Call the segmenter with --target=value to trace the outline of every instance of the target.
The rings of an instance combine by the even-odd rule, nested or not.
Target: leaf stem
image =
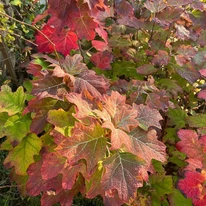
[[[15,21],[19,23],[27,26],[30,27],[38,32],[43,36],[50,42],[48,43],[51,43],[54,49],[55,56],[57,57],[59,63],[61,68],[63,68],[62,66],[58,52],[57,52],[55,44],[49,39],[47,35],[46,35],[34,25],[29,24],[24,22],[12,17],[9,15],[0,11],[0,15],[2,15],[8,17],[10,19]]]
[[[37,44],[27,39],[22,36],[15,33],[12,33],[6,30],[4,30],[0,28],[0,31],[6,32],[11,34],[12,35],[16,36],[31,44],[35,45],[33,46],[39,46]]]

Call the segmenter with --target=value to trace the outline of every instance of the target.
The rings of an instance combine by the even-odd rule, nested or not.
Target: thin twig
[[[62,64],[61,63],[60,58],[56,49],[56,47],[54,43],[46,36],[48,35],[46,35],[34,25],[29,24],[14,18],[5,13],[1,12],[0,11],[0,15],[2,15],[8,17],[10,19],[15,21],[19,23],[27,26],[32,28],[38,32],[43,36],[50,42],[48,43],[51,43],[54,49],[55,56],[56,56],[59,62],[61,68],[62,68]]]
[[[149,41],[147,42],[150,42],[152,40],[154,33],[155,21],[153,21],[152,29]]]
[[[0,28],[0,30],[11,34],[12,35],[16,36],[24,40],[25,41],[30,42],[28,43],[35,45],[33,46],[38,46],[38,45],[31,41],[27,39],[22,36],[15,33],[12,33],[6,30],[4,30]]]
[[[83,62],[86,63],[83,52],[83,50],[82,50],[80,41],[78,39],[77,43],[78,42],[79,49],[81,54],[83,58]]]

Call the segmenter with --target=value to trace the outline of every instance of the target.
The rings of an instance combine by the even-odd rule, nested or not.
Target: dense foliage
[[[1,87],[0,96],[0,136],[7,136],[6,141],[1,145],[1,149],[9,152],[4,162],[5,167],[12,169],[12,179],[16,181],[23,195],[37,196],[41,193],[41,204],[50,206],[58,202],[62,205],[71,205],[74,197],[80,193],[84,196],[91,199],[100,195],[103,199],[104,205],[120,205],[124,204],[133,205],[188,205],[202,206],[206,205],[205,176],[206,117],[205,110],[206,91],[205,87],[206,67],[206,50],[205,46],[206,38],[206,6],[204,1],[190,0],[121,1],[85,0],[49,0],[47,9],[43,14],[36,17],[34,23],[45,20],[41,30],[37,29],[35,42],[39,53],[33,55],[33,59],[27,67],[27,72],[33,76],[33,80],[25,80],[24,85],[20,87],[14,92],[6,85]]]

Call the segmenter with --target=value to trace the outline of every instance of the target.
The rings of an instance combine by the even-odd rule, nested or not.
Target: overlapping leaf
[[[161,11],[167,6],[165,2],[162,0],[157,0],[155,1],[146,1],[146,3],[144,5],[148,10],[154,13],[157,13]]]
[[[72,75],[77,75],[86,70],[87,70],[86,64],[82,63],[83,57],[81,55],[77,54],[76,54],[73,56],[67,55],[63,63],[63,68],[64,66],[65,72],[66,72]]]
[[[108,91],[109,86],[109,82],[102,76],[97,76],[95,72],[91,70],[87,70],[87,71],[81,73],[75,78],[74,87],[74,92],[78,92],[79,93],[83,90],[87,90],[92,95],[95,97],[101,98],[101,95],[105,93],[106,93],[107,89]]]
[[[22,111],[24,107],[26,98],[26,94],[24,92],[23,87],[19,87],[16,92],[13,93],[10,87],[6,85],[5,85],[1,87],[0,96],[1,96],[0,101],[0,106],[1,112],[7,112],[10,116],[18,113],[22,112]]]
[[[55,177],[60,173],[61,173],[64,168],[66,160],[66,158],[64,158],[56,153],[52,152],[53,153],[48,153],[44,155],[43,156],[43,161],[41,169],[41,175],[43,180],[47,180]]]
[[[77,36],[74,32],[65,30],[59,34],[56,33],[55,28],[52,27],[48,25],[45,25],[42,30],[42,31],[37,34],[36,37],[36,42],[38,45],[38,50],[41,52],[47,52],[49,53],[57,51],[61,53],[66,56],[68,54],[69,54],[72,49],[76,50],[78,47],[77,40],[78,40]]]
[[[27,134],[30,131],[31,119],[29,115],[19,116],[21,115],[13,115],[13,116],[8,118],[3,126],[4,127],[3,130],[4,134],[9,140],[11,142],[19,143]]]
[[[113,56],[110,52],[106,51],[102,51],[104,52],[98,52],[92,55],[91,59],[91,63],[92,61],[95,65],[95,66],[104,70],[106,70],[111,69],[111,65],[110,65],[112,61],[113,57]]]
[[[158,110],[154,109],[151,109],[150,107],[140,104],[142,105],[135,105],[134,107],[137,111],[138,112],[137,119],[139,121],[139,125],[142,129],[147,130],[151,126],[157,127],[157,128],[161,129],[160,119],[161,120],[163,119]]]
[[[199,138],[196,132],[192,130],[190,130],[182,129],[178,131],[178,136],[181,140],[176,145],[177,149],[182,152],[186,154],[189,159],[187,160],[191,165],[187,166],[193,168],[194,168],[193,164],[198,162],[199,165],[201,165],[201,168],[199,168],[200,170],[203,166],[205,169],[205,160],[206,158],[204,150],[205,150],[206,142],[206,136],[202,136],[199,140]]]
[[[98,109],[98,99],[97,99],[93,97],[85,90],[80,94],[76,93],[71,93],[66,96],[66,99],[70,102],[76,105],[77,106],[77,110],[75,116],[75,117],[79,119],[84,118],[90,116],[94,116],[93,109]],[[100,105],[101,105],[100,101],[99,104]]]
[[[205,180],[205,175],[195,171],[187,171],[185,174],[185,178],[180,180],[178,183],[178,186],[183,192],[187,197],[192,199],[195,206],[204,206],[206,203],[206,196],[204,192],[204,183],[206,179]]]
[[[57,101],[56,99],[49,98],[45,98],[40,100],[37,98],[33,98],[35,99],[30,100],[28,105],[24,110],[24,114],[31,112],[34,112],[35,114],[35,115],[31,124],[31,128],[30,126],[31,131],[37,134],[39,134],[43,129],[46,123],[47,114],[49,110],[54,108]]]
[[[67,112],[61,109],[57,110],[51,110],[48,112],[47,121],[54,125],[55,127],[54,129],[58,132],[65,136],[70,136],[71,134],[71,129],[74,127],[75,119],[72,115],[73,111],[74,113],[73,109],[71,109]]]
[[[15,168],[15,172],[20,175],[26,175],[26,172],[30,164],[34,162],[34,158],[33,160],[34,155],[39,155],[39,154],[41,147],[41,140],[34,134],[29,134],[20,142],[22,143],[18,144],[13,150],[12,149],[6,158],[4,162],[4,165],[8,166],[6,167],[10,167],[14,166]]]
[[[75,127],[73,130],[73,134],[70,138],[66,138],[63,142],[61,142],[55,150],[67,158],[70,164],[74,164],[80,160],[81,159],[85,159],[87,163],[87,170],[89,174],[91,174],[93,169],[95,168],[98,162],[99,161],[103,159],[106,153],[106,139],[104,136],[104,130],[100,127],[102,126],[98,125],[85,126],[79,123],[76,123]]]
[[[116,153],[106,160],[103,164],[106,170],[104,175],[102,179],[103,189],[106,191],[113,190],[117,190],[119,198],[124,201],[128,201],[130,197],[134,197],[137,188],[142,186],[143,182],[143,180],[141,176],[141,170],[143,166],[143,164],[142,160],[137,158],[136,156],[129,153]]]
[[[150,167],[151,165],[151,160],[154,159],[164,162],[166,161],[166,147],[163,143],[158,140],[157,139],[157,135],[155,130],[151,130],[147,132],[146,132],[143,130],[137,128],[133,130],[129,133],[129,134],[132,147],[132,153],[143,159],[147,162],[147,166]]]

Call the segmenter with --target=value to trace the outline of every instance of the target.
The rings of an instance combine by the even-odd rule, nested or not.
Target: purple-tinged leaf
[[[160,129],[161,129],[161,127],[160,120],[164,120],[163,119],[158,110],[154,109],[151,108],[142,104],[140,105],[134,105],[134,108],[137,110],[138,114],[136,119],[139,121],[139,128],[140,126],[143,130],[147,131],[149,127],[156,127]]]
[[[80,54],[76,54],[73,56],[67,55],[63,63],[63,65],[65,72],[69,73],[71,75],[77,75],[82,72],[88,70],[87,65],[86,67],[85,63],[82,63],[83,58]]]
[[[152,1],[148,0],[148,2],[147,0],[145,4],[144,2],[144,5],[147,9],[153,13],[157,13],[161,12],[164,8],[166,8],[167,5],[166,4],[164,1],[165,0],[158,0]]]
[[[137,158],[138,157],[129,153],[116,153],[103,162],[106,171],[102,179],[103,189],[106,191],[113,190],[117,190],[119,198],[125,201],[126,202],[131,198],[133,198],[135,193],[136,193],[137,188],[142,187],[143,183],[143,179],[141,176],[141,170],[143,166],[143,163],[141,159]]]

